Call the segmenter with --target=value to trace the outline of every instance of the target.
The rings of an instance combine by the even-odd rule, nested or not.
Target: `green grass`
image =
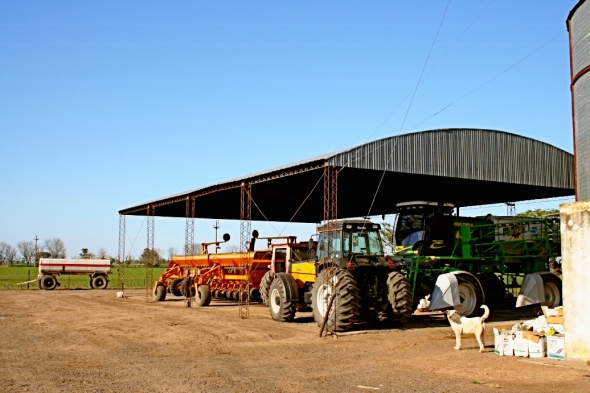
[[[38,268],[22,266],[16,266],[6,267],[2,266],[0,269],[0,289],[26,289],[27,285],[18,286],[17,283],[28,281],[30,273],[30,280],[36,279],[38,274]],[[141,267],[129,267],[124,269],[124,277],[125,287],[130,288],[141,288],[145,287],[145,269]],[[85,275],[65,275],[56,277],[61,285],[59,288],[63,289],[90,288],[89,283],[89,277]],[[110,281],[109,288],[114,288],[117,284],[118,278],[117,269],[113,267],[109,276]],[[154,282],[165,271],[164,267],[154,268],[153,276]],[[29,284],[31,289],[38,289],[36,281]]]

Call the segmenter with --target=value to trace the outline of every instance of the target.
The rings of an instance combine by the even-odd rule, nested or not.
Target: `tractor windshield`
[[[347,231],[343,232],[343,251],[345,256],[348,256],[352,254],[359,255],[383,255],[383,250],[379,231],[371,230],[363,230],[359,231]]]
[[[395,233],[396,242],[397,246],[408,247],[413,247],[416,243],[424,238],[424,214],[400,214],[398,219],[397,226]]]

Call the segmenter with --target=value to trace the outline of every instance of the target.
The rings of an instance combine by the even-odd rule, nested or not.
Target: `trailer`
[[[109,274],[111,270],[111,265],[110,260],[104,259],[61,259],[41,258],[39,261],[38,285],[40,289],[47,290],[53,290],[60,285],[57,279],[58,276],[65,275],[89,275],[89,286],[93,289],[106,289],[109,282]]]

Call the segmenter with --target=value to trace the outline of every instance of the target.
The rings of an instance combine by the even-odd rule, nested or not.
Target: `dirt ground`
[[[161,303],[146,303],[144,290],[127,290],[124,299],[116,298],[115,291],[72,290],[36,291],[0,291],[0,391],[11,392],[258,392],[361,392],[365,391],[410,392],[590,392],[590,366],[580,362],[507,357],[494,355],[492,326],[505,324],[523,317],[512,312],[497,312],[487,324],[485,354],[478,353],[476,339],[464,336],[462,351],[453,350],[454,336],[446,320],[440,315],[413,316],[406,330],[376,326],[359,325],[354,331],[336,337],[320,338],[310,313],[302,313],[295,323],[278,323],[271,320],[267,308],[259,304],[249,306],[250,319],[239,319],[238,305],[215,301],[207,308],[186,308],[182,299],[169,299]]]

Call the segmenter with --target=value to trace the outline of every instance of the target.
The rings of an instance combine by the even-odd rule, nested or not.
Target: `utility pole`
[[[37,243],[39,239],[38,238],[36,234],[35,235],[35,250],[34,263],[34,267],[37,267],[38,261],[38,250]]]
[[[216,220],[215,227],[214,225],[215,233],[215,243],[216,241],[215,248],[215,253],[217,253],[219,247],[217,243],[217,236],[218,230],[220,226],[217,224],[219,224],[219,220]]]

